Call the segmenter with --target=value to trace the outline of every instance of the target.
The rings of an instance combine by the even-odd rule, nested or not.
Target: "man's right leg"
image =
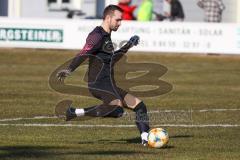
[[[89,117],[108,117],[117,118],[122,116],[124,111],[122,102],[115,94],[111,94],[111,92],[105,90],[95,89],[91,88],[90,91],[93,96],[103,102],[103,104],[85,108],[77,108],[71,107],[67,110],[66,117],[67,117],[65,121],[70,120],[76,117],[88,116]]]
[[[85,116],[94,117],[108,117],[117,118],[122,116],[124,111],[122,107],[121,106],[113,105],[109,105],[104,104],[100,105],[79,109],[71,107],[69,108],[67,112],[67,116],[66,121],[71,120],[72,118]]]
[[[68,121],[74,118],[79,117],[85,116],[92,117],[108,117],[117,118],[122,116],[124,111],[122,105],[123,107],[121,100],[117,99],[114,95],[101,92],[98,92],[97,96],[95,93],[95,97],[103,101],[103,104],[85,108],[79,108],[69,107],[66,113],[66,121]],[[98,94],[101,93],[101,95]]]

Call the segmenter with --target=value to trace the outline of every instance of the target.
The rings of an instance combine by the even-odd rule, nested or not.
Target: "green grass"
[[[138,143],[139,140],[136,136],[136,129],[114,129],[114,130],[99,128],[67,128],[58,127],[48,128],[33,128],[27,127],[23,128],[9,127],[3,127],[1,134],[4,138],[1,137],[0,158],[4,159],[80,159],[160,159],[211,159],[215,160],[222,159],[239,159],[239,138],[238,129],[217,128],[208,132],[204,129],[191,129],[167,128],[170,134],[170,141],[167,148],[159,149],[145,148]],[[93,135],[88,133],[95,133],[93,139]],[[18,136],[15,134],[18,129]]]
[[[188,128],[180,127],[165,127],[170,135],[170,141],[167,148],[161,149],[155,149],[143,147],[139,144],[138,133],[137,129],[133,127],[129,128],[114,128],[94,127],[90,128],[54,126],[55,127],[11,126],[7,124],[74,124],[78,125],[85,124],[134,125],[134,115],[130,114],[132,111],[126,110],[130,115],[117,119],[93,119],[86,121],[81,121],[65,122],[61,119],[24,119],[13,121],[1,121],[2,119],[23,117],[24,118],[31,118],[37,116],[54,116],[55,105],[60,101],[65,99],[69,99],[73,100],[75,106],[90,106],[101,102],[92,98],[58,93],[49,87],[48,80],[51,73],[59,66],[74,56],[78,52],[74,51],[19,49],[0,49],[0,124],[5,124],[0,126],[0,159],[27,159],[31,160],[36,159],[105,159],[188,159],[209,159],[213,160],[224,159],[239,159],[240,155],[240,136],[239,127],[206,127],[202,128],[198,127],[192,127]],[[240,110],[215,112],[216,111],[200,112],[198,110],[207,109],[240,109],[240,75],[240,56],[230,56],[177,54],[129,53],[128,58],[129,63],[152,62],[166,66],[169,71],[160,78],[173,85],[172,91],[166,94],[156,97],[143,99],[147,105],[149,110],[185,110],[194,112],[156,113],[151,114],[151,125],[168,124],[176,124],[199,125],[220,124],[240,125]],[[85,72],[79,68],[68,81],[74,84],[82,83],[79,80],[79,75]],[[142,81],[148,84],[153,77],[148,77]]]

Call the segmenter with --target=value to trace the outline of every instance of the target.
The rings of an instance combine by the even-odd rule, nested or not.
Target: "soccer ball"
[[[166,146],[167,142],[168,144],[169,138],[167,131],[161,128],[155,128],[151,130],[150,131],[148,135],[148,145],[151,147],[156,148],[160,148]]]

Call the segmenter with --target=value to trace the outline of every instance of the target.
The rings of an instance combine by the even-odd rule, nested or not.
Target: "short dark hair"
[[[104,10],[103,15],[103,19],[105,19],[107,15],[113,15],[113,13],[116,9],[117,10],[121,12],[123,12],[123,11],[119,6],[115,5],[108,5]]]

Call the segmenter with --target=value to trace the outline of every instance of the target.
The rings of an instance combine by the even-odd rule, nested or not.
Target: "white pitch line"
[[[178,113],[183,112],[201,112],[199,113],[204,112],[218,112],[235,111],[240,111],[240,109],[208,109],[194,110],[188,109],[190,110],[151,110],[147,113],[170,113],[175,112],[173,113],[180,112]],[[20,117],[16,118],[0,119],[0,122],[13,121],[29,120],[42,119],[54,119],[59,117],[56,116],[34,116],[36,117],[28,118]]]
[[[156,127],[162,127],[160,126],[167,127],[178,127],[193,128],[199,128],[214,127],[221,127],[225,128],[230,127],[240,127],[240,124],[207,124],[203,125],[205,124],[200,125],[202,124],[195,125],[179,124],[165,124],[161,125],[152,125]]]
[[[198,112],[219,112],[232,111],[240,111],[240,109],[201,109],[203,110],[198,110]]]
[[[191,109],[187,110],[152,110],[147,113],[158,113],[162,112],[166,113],[173,112],[219,112],[234,111],[240,111],[240,109],[208,109],[194,110]]]
[[[40,124],[36,123],[34,124],[0,124],[0,126],[13,126],[30,127],[71,127],[88,128],[93,128],[97,127],[108,128],[130,128],[137,127],[134,125],[108,125],[104,124],[100,125],[87,125],[81,124],[83,125],[73,124]],[[160,124],[158,125],[152,125],[152,127],[174,127],[191,128],[200,128],[217,127],[221,127],[225,128],[234,127],[240,127],[240,124],[196,124],[198,125],[190,124]]]
[[[28,118],[21,117],[17,118],[12,118],[4,119],[0,119],[0,122],[11,121],[15,121],[26,120],[41,119],[48,119],[59,118],[56,116],[34,116],[36,117]]]

